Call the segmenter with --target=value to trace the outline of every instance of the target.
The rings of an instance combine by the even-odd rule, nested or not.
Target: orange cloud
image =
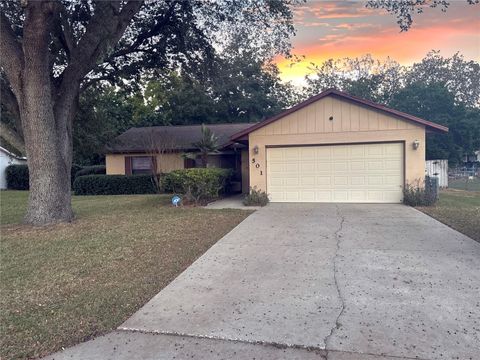
[[[322,3],[308,9],[301,9],[300,17],[302,24],[323,23],[321,27],[316,26],[300,25],[298,38],[294,40],[293,54],[306,56],[303,60],[292,66],[290,61],[283,58],[275,59],[284,80],[299,82],[311,72],[312,62],[319,64],[331,58],[358,57],[367,54],[371,54],[376,58],[383,59],[389,57],[403,64],[410,64],[423,58],[427,52],[433,49],[440,50],[444,56],[449,56],[458,51],[467,58],[480,61],[480,17],[472,13],[473,7],[455,8],[450,12],[452,18],[440,18],[438,14],[432,13],[419,21],[410,31],[401,33],[399,29],[391,15],[375,16],[371,14],[372,9],[365,9],[356,3],[341,7],[334,3],[327,3],[326,8]],[[351,20],[330,22],[324,15],[335,17],[339,15],[352,18]],[[361,14],[362,19],[353,19],[355,14]]]

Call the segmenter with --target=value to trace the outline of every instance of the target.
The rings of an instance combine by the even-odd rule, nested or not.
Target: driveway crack
[[[332,337],[339,328],[341,327],[340,318],[343,314],[345,310],[345,300],[339,285],[338,276],[338,260],[340,256],[340,248],[342,237],[341,232],[343,228],[345,220],[344,216],[341,213],[340,209],[338,205],[336,205],[336,209],[337,215],[340,219],[340,223],[338,228],[334,233],[335,238],[336,242],[335,254],[333,260],[333,269],[334,281],[337,292],[339,298],[341,303],[341,307],[340,311],[335,320],[335,324],[332,328],[328,336],[324,339],[326,355],[325,358],[328,360],[329,347],[329,343]]]

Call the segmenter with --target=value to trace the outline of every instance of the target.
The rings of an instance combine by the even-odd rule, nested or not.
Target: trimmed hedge
[[[79,165],[75,164],[72,164],[71,171],[71,185],[73,189],[73,184],[77,175],[76,175],[83,167]]]
[[[75,173],[75,177],[89,175],[95,175],[106,174],[106,166],[104,165],[94,165],[90,166],[85,166],[81,168]]]
[[[189,169],[175,170],[164,175],[162,180],[164,191],[182,194],[187,203],[201,204],[213,199],[218,198],[220,194],[225,193],[229,186],[230,180],[233,174],[232,170],[217,168],[193,168]]]
[[[8,189],[17,190],[29,190],[29,173],[28,166],[24,164],[17,164],[15,165],[11,165],[7,166],[5,171],[6,175],[7,187]]]
[[[74,183],[73,187],[75,195],[109,195],[132,194],[152,194],[157,193],[155,183],[151,175],[133,175],[129,176],[123,175],[86,175],[77,177]]]
[[[29,190],[29,172],[27,164],[18,164],[16,165],[11,165],[7,166],[6,171],[7,188],[14,190]],[[83,169],[80,165],[73,164],[71,168],[71,182],[72,188],[77,173]]]

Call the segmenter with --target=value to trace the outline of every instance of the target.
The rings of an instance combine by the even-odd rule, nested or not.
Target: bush
[[[9,165],[6,169],[7,188],[15,190],[29,190],[29,171],[27,165],[22,164],[20,165]],[[77,174],[82,168],[80,165],[72,164],[71,171],[71,183],[72,187]]]
[[[152,194],[157,192],[156,187],[151,175],[87,175],[77,177],[74,183],[73,188],[76,195],[109,195],[132,194]]]
[[[82,167],[75,173],[75,177],[89,175],[95,175],[106,174],[106,166],[104,165],[94,165],[90,166],[86,166]]]
[[[406,184],[403,194],[404,198],[403,199],[404,204],[411,206],[432,206],[437,202],[438,198],[438,193],[437,188],[438,184],[436,179],[431,178],[427,177],[423,185],[424,186],[420,186],[420,182],[418,181],[413,184]]]
[[[73,189],[73,184],[75,179],[77,175],[76,175],[82,168],[82,166],[76,164],[72,164],[71,171],[71,185]]]
[[[7,184],[7,189],[18,190],[29,190],[29,175],[28,166],[25,164],[18,164],[16,165],[11,165],[7,166],[5,171]]]
[[[267,205],[269,201],[268,195],[266,192],[259,190],[255,187],[254,188],[250,188],[250,192],[245,197],[242,203],[246,206],[262,206],[262,207]]]
[[[165,191],[184,195],[185,203],[203,204],[213,199],[218,198],[220,194],[225,193],[233,173],[232,170],[216,168],[193,168],[189,169],[175,170],[163,176],[163,186]]]

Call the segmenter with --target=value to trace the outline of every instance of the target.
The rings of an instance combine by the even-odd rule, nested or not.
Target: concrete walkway
[[[257,210],[261,208],[260,206],[246,206],[243,204],[244,194],[233,195],[228,197],[217,200],[206,205],[206,208],[211,209],[231,209],[252,210]]]
[[[113,333],[53,355],[50,359],[328,359],[332,360],[429,359],[477,359],[480,352],[480,244],[415,210],[401,205],[270,204],[254,213],[216,244],[183,273]]]

